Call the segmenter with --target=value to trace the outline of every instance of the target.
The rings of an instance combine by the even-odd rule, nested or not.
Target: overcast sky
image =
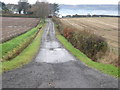
[[[71,4],[71,5],[77,5],[77,4],[118,4],[119,0],[47,0],[48,2],[50,2],[50,3],[58,3],[58,4]],[[4,2],[8,4],[8,3],[17,4],[19,0],[0,0],[1,1]],[[28,0],[29,3],[31,4],[34,4],[37,0]],[[40,2],[41,0],[39,0]],[[44,0],[42,0],[43,2]],[[46,1],[46,0],[45,1]]]

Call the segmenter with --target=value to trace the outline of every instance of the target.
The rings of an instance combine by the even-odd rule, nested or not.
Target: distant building
[[[18,8],[19,14],[27,14],[27,10],[29,7],[29,5],[28,0],[19,0],[18,4]]]
[[[28,2],[28,0],[21,0],[18,2]]]
[[[7,4],[6,6],[9,10],[10,11],[14,14],[18,14],[18,5],[14,4]]]

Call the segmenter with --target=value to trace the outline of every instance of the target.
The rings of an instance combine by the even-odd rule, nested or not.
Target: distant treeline
[[[1,14],[0,17],[17,17],[21,18],[19,17],[23,18],[21,17],[30,18],[39,18],[37,16],[33,15],[21,14]]]
[[[79,17],[120,17],[120,16],[110,15],[79,15],[75,14],[77,15],[70,15],[62,16],[62,18],[73,18],[76,17],[74,18]]]
[[[43,2],[45,1],[39,2],[41,1],[37,0],[35,4],[29,4],[27,0],[26,1],[24,0],[19,0],[18,4],[5,4],[5,3],[0,1],[0,16],[7,17],[32,17],[45,18],[49,16],[54,16],[58,17],[59,7],[59,5],[55,3],[52,4],[48,2]]]

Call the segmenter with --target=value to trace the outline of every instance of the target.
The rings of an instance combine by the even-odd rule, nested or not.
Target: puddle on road
[[[40,62],[53,63],[61,63],[75,60],[73,56],[65,49],[61,46],[60,46],[59,42],[55,41],[57,42],[53,41],[55,42],[49,42],[45,43],[43,47],[41,49],[37,57],[36,58],[36,62]]]
[[[56,48],[61,48],[61,45],[56,41],[47,41],[43,43],[45,44],[41,46],[43,47],[41,48],[49,48],[47,49]]]
[[[55,32],[53,26],[54,28],[54,24],[49,20],[47,21],[49,22],[46,27],[46,28],[42,37],[42,42],[40,51],[36,58],[36,62],[40,62],[51,63],[61,63],[75,60],[75,58],[65,49],[63,47],[60,43],[59,41],[58,43],[58,39],[57,41],[55,37]]]

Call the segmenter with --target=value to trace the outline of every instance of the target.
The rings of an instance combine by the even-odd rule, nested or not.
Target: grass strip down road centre
[[[31,62],[38,52],[40,47],[41,38],[42,36],[43,30],[41,30],[37,35],[35,39],[33,41],[28,47],[24,49],[24,51],[20,53],[20,55],[16,57],[12,60],[10,61],[6,61],[2,63],[2,72],[8,71],[16,68],[22,67],[24,65],[29,63],[30,62]]]
[[[72,44],[68,42],[65,38],[66,37],[64,37],[57,32],[56,35],[58,39],[68,51],[72,54],[78,59],[85,63],[86,64],[91,67],[101,71],[102,72],[112,76],[119,77],[120,77],[120,73],[119,70],[120,72],[120,68],[118,68],[112,65],[104,64],[96,62],[93,61],[80,51],[72,46]]]

